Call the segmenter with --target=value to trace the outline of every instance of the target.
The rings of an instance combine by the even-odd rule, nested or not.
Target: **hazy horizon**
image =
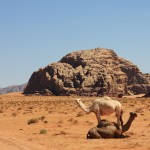
[[[87,0],[80,1],[74,0],[63,0],[65,1],[57,0],[54,1],[48,0],[43,1],[39,0],[28,0],[24,1],[16,0],[7,0],[3,1],[0,1],[0,16],[1,20],[0,29],[0,67],[1,71],[0,78],[0,86],[1,88],[13,85],[19,85],[27,83],[32,73],[40,68],[42,68],[53,62],[57,62],[64,56],[67,54],[77,50],[81,50],[90,49],[98,47],[106,48],[114,50],[118,56],[130,61],[139,67],[140,70],[144,73],[150,73],[149,63],[150,49],[149,41],[150,37],[150,29],[149,31],[150,23],[150,0],[128,0],[124,1],[116,0],[112,1],[108,0],[93,0],[95,1]]]

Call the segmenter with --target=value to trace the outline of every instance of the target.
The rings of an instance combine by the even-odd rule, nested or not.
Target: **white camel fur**
[[[98,124],[101,120],[101,116],[106,115],[108,115],[114,112],[116,113],[117,121],[117,122],[119,125],[123,125],[122,116],[123,112],[121,103],[118,101],[112,99],[109,97],[106,96],[102,97],[93,101],[93,104],[90,106],[86,106],[82,103],[80,99],[77,99],[76,101],[79,105],[85,112],[90,113],[92,112],[95,113],[95,114],[97,118]]]

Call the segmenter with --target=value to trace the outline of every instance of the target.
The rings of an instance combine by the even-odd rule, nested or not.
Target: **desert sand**
[[[58,96],[25,96],[20,93],[15,93],[9,94],[0,95],[0,124],[1,122],[0,131],[0,149],[3,150],[80,150],[95,150],[126,149],[130,149],[143,150],[150,149],[150,98],[141,98],[131,97],[116,99],[122,103],[124,111],[123,118],[124,122],[126,122],[129,116],[129,112],[134,111],[137,113],[138,117],[134,121],[131,127],[125,134],[131,136],[127,138],[117,139],[96,139],[92,140],[86,139],[86,135],[89,129],[97,125],[97,121],[95,116],[93,113],[87,114],[81,110],[81,109],[76,103],[76,98],[80,98],[86,105],[90,105],[96,97],[78,97],[66,96],[62,97]],[[116,121],[115,113],[109,116],[102,116],[102,119],[107,119],[111,121]]]

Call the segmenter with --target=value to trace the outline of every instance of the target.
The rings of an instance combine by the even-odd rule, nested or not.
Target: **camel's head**
[[[136,116],[137,118],[137,114],[134,112],[130,112],[130,116],[133,120]]]
[[[80,103],[80,99],[76,99],[76,102],[79,103]]]

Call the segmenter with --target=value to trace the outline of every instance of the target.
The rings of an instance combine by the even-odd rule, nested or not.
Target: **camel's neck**
[[[122,133],[127,132],[125,131],[129,130],[130,127],[134,119],[135,118],[132,118],[130,117],[125,125],[123,125],[122,129]]]
[[[91,112],[90,107],[91,106],[85,106],[81,101],[77,103],[79,104],[79,105],[85,112],[90,113]]]

